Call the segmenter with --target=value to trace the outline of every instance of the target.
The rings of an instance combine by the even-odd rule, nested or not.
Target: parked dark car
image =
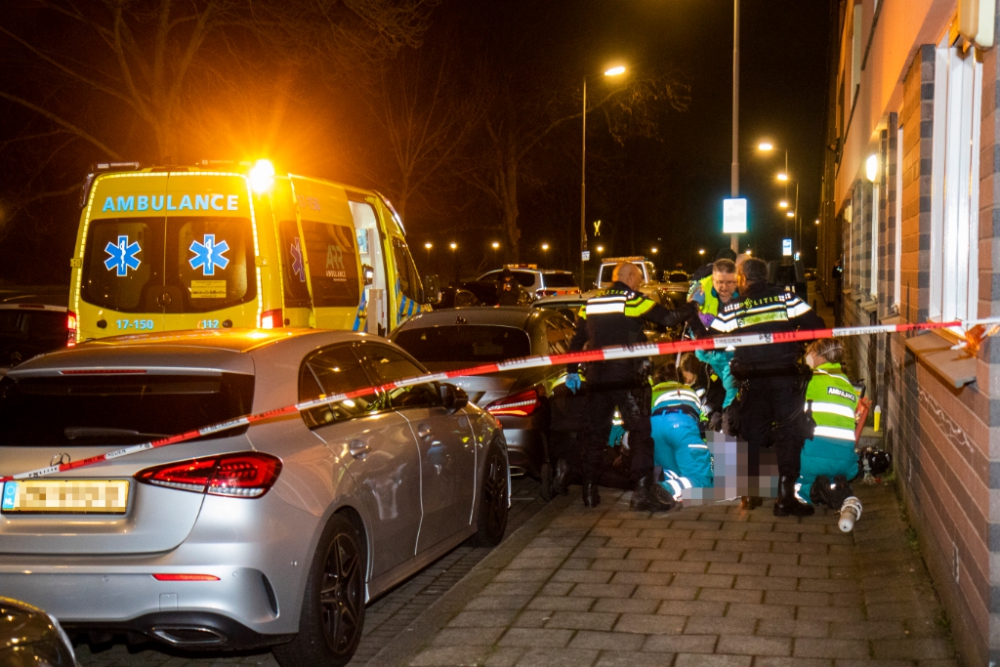
[[[501,301],[501,286],[499,282],[482,280],[456,283],[440,291],[440,300],[432,305],[436,309],[443,309],[476,306],[499,306]],[[513,288],[516,292],[517,306],[529,306],[535,298],[530,291],[515,282]]]
[[[5,597],[0,597],[0,664],[4,667],[79,667],[70,641],[57,620],[39,608],[24,602]]]
[[[0,368],[8,368],[40,354],[63,348],[75,343],[76,327],[76,316],[67,309],[68,287],[25,291],[0,291]]]
[[[390,339],[408,352],[432,372],[454,370],[521,357],[562,353],[567,351],[574,332],[572,322],[558,311],[519,307],[497,308],[479,308],[445,311],[439,310],[415,315],[392,332]],[[532,369],[504,371],[482,376],[456,377],[450,381],[465,390],[470,402],[493,414],[501,423],[508,447],[512,474],[527,472],[543,481],[543,492],[551,474],[547,454],[550,419],[549,402],[556,387],[565,382],[565,365],[550,366]]]

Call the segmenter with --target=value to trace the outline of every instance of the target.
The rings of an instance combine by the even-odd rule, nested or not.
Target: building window
[[[944,44],[937,49],[935,67],[932,172],[930,261],[930,289],[929,318],[941,321],[975,319],[978,312],[978,243],[979,153],[982,75],[982,65],[977,61],[975,48],[966,53]]]
[[[878,260],[879,240],[878,229],[879,225],[880,199],[880,189],[879,182],[876,181],[872,186],[871,225],[870,260],[870,269],[869,292],[872,298],[877,300],[878,290]]]
[[[897,313],[901,311],[901,301],[902,281],[901,268],[902,246],[902,223],[903,180],[904,128],[900,126],[897,131],[895,190],[896,194],[895,201],[894,262],[893,305]]]

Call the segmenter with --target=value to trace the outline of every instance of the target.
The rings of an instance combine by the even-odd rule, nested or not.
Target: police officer
[[[779,472],[779,489],[773,512],[775,516],[807,516],[813,514],[813,507],[799,502],[794,492],[800,471],[800,455],[807,433],[804,409],[804,387],[798,361],[801,346],[793,342],[737,347],[730,370],[741,382],[739,416],[739,433],[749,446],[751,466],[758,460],[760,448],[771,442],[775,445]],[[826,324],[812,309],[793,292],[768,285],[768,268],[766,262],[752,257],[743,263],[740,272],[742,282],[740,299],[723,306],[711,327],[714,333],[743,334],[788,332],[798,329],[824,329]]]
[[[650,360],[620,359],[589,364],[587,370],[588,400],[588,421],[581,459],[584,506],[595,507],[600,501],[597,484],[600,475],[614,411],[617,405],[629,434],[629,443],[632,451],[631,480],[634,489],[630,506],[634,510],[667,511],[675,504],[669,492],[653,480],[653,445],[650,420],[651,392],[649,381]],[[647,342],[643,330],[643,320],[669,327],[688,321],[699,331],[705,331],[692,305],[669,311],[636,291],[642,280],[642,273],[633,264],[626,262],[617,265],[612,276],[613,284],[588,300],[579,313],[576,330],[570,349],[577,352],[588,345],[592,348],[628,345]],[[582,386],[576,363],[569,364],[566,384],[574,392]]]

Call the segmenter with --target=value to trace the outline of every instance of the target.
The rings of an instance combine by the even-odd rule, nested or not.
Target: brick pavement
[[[770,501],[757,511],[742,511],[733,503],[688,508],[668,514],[629,513],[626,494],[602,490],[603,505],[590,511],[577,500],[558,502],[534,518],[508,549],[503,546],[479,563],[451,598],[438,603],[449,608],[436,625],[410,626],[421,638],[404,637],[413,650],[395,650],[391,642],[369,665],[524,667],[645,665],[753,667],[941,667],[958,665],[953,646],[921,556],[910,544],[893,489],[889,485],[855,486],[866,509],[853,534],[840,533],[833,512],[802,519],[772,517]]]

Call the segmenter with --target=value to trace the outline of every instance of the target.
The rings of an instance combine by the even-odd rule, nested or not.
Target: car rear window
[[[196,429],[247,414],[252,408],[254,377],[249,375],[226,373],[215,375],[161,375],[141,373],[16,378],[8,375],[0,383],[0,446],[64,446],[106,444],[135,444]],[[244,432],[245,427],[206,437],[225,437]]]
[[[607,285],[613,282],[612,278],[615,267],[615,265],[605,265],[601,270],[600,274],[599,281],[602,285]]]
[[[564,273],[545,273],[544,278],[545,288],[576,287],[575,279],[572,274]]]
[[[393,340],[421,362],[496,362],[530,355],[530,339],[524,330],[513,327],[494,325],[452,325],[415,329],[407,329],[400,332]]]

